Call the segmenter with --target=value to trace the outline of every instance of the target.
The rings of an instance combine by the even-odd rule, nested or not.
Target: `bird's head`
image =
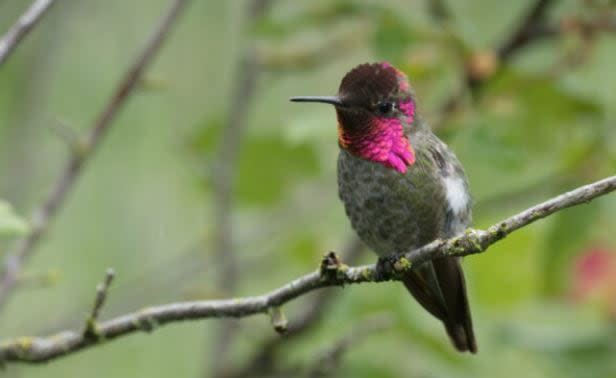
[[[290,101],[303,102],[319,102],[335,105],[338,121],[338,138],[340,147],[362,158],[380,163],[404,174],[415,161],[415,155],[404,130],[413,126],[415,119],[415,100],[406,75],[387,62],[363,64],[356,67],[346,74],[341,82],[337,96],[316,96],[294,97]]]

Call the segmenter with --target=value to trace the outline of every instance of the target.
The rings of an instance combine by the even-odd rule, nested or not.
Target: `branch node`
[[[347,272],[349,268],[347,265],[343,264],[338,255],[335,252],[331,251],[323,256],[319,269],[321,280],[328,282],[344,282]]]
[[[443,252],[447,255],[452,256],[461,256],[483,252],[488,246],[487,240],[490,234],[491,233],[485,231],[469,228],[460,236],[450,240],[446,245]]]
[[[157,320],[150,314],[150,308],[145,308],[139,312],[138,316],[135,318],[133,323],[136,328],[144,332],[149,333],[153,332],[157,328],[159,324]]]
[[[33,345],[33,341],[31,337],[18,337],[8,344],[14,344],[14,349],[13,351],[15,355],[22,359],[27,359]],[[0,360],[0,367],[4,368],[6,364],[6,359],[2,358]]]
[[[280,307],[276,306],[274,307],[270,307],[268,310],[273,328],[277,333],[282,334],[286,333],[288,326],[288,321],[286,317],[282,311]]]
[[[403,255],[402,255],[394,262],[393,267],[396,273],[404,273],[408,271],[412,268],[412,264],[410,260]]]
[[[57,123],[49,126],[50,131],[59,139],[68,146],[72,154],[81,157],[87,155],[89,151],[89,147],[86,138],[77,132],[76,130],[69,126],[67,122],[63,121],[58,121]]]
[[[98,338],[99,334],[97,324],[97,320],[100,312],[105,303],[109,289],[115,275],[115,271],[110,267],[106,272],[105,277],[103,282],[98,284],[96,288],[96,295],[93,307],[89,317],[86,320],[86,324],[83,333],[84,337],[89,338]]]
[[[465,68],[467,76],[474,82],[479,82],[486,81],[496,73],[499,67],[500,63],[498,55],[493,50],[486,50],[484,51],[477,51],[472,53],[467,59],[465,63]]]
[[[502,222],[500,223],[492,226],[488,228],[487,232],[487,236],[490,240],[495,241],[500,240],[506,237],[508,233],[508,227],[506,222]]]

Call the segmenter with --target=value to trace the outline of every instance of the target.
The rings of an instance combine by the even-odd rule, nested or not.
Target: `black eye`
[[[392,102],[382,102],[378,104],[378,109],[379,113],[383,114],[387,114],[391,113],[394,109],[395,108],[395,104]]]

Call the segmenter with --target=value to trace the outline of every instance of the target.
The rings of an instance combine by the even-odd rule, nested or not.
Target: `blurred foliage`
[[[252,137],[243,147],[242,155],[235,173],[237,181],[236,193],[234,195],[241,205],[257,205],[272,206],[283,196],[285,188],[292,188],[297,181],[308,179],[318,173],[319,168],[315,151],[306,143],[292,145],[286,142],[279,136]],[[195,135],[189,137],[191,150],[195,157],[197,166],[205,166],[213,160],[213,153],[219,142],[219,135],[223,125],[219,116],[214,119],[207,121],[205,125],[197,130]]]
[[[545,239],[545,251],[542,255],[542,260],[543,269],[542,273],[544,293],[547,295],[558,295],[567,289],[567,284],[569,280],[568,274],[570,270],[570,265],[573,257],[586,247],[593,222],[597,217],[600,211],[599,207],[596,203],[592,203],[587,206],[573,208],[565,212],[555,215],[555,219],[552,220],[551,230],[547,231]]]
[[[12,236],[24,234],[28,231],[28,226],[26,221],[15,213],[11,205],[5,201],[0,199],[0,236]]]
[[[259,294],[315,268],[322,253],[340,249],[351,230],[337,197],[335,116],[332,109],[291,104],[286,100],[292,95],[334,94],[345,71],[364,61],[389,60],[408,74],[419,99],[419,106],[428,121],[444,120],[436,132],[452,146],[467,170],[475,200],[474,223],[480,228],[537,202],[616,172],[616,77],[613,73],[616,34],[596,33],[589,39],[573,28],[564,35],[528,45],[509,61],[488,60],[485,85],[472,95],[466,93],[457,112],[442,114],[443,104],[464,85],[462,78],[471,58],[485,58],[513,30],[532,1],[496,2],[485,0],[443,1],[448,17],[434,20],[424,0],[318,0],[307,2],[273,1],[270,11],[251,28],[246,28],[245,0],[194,2],[135,97],[131,98],[23,275],[24,280],[53,270],[55,278],[45,285],[24,285],[0,316],[0,337],[50,333],[66,327],[80,328],[92,301],[94,288],[109,265],[119,273],[101,317],[105,318],[148,305],[187,298],[216,296],[213,275],[219,266],[210,249],[213,229],[211,167],[227,112],[239,101],[250,100],[247,135],[242,139],[234,194],[234,244],[242,262],[239,295]],[[454,353],[440,324],[419,308],[400,285],[383,284],[332,290],[340,295],[316,329],[283,348],[276,362],[281,371],[307,370],[321,352],[329,349],[364,317],[387,310],[395,324],[345,351],[332,372],[337,377],[616,377],[616,322],[604,307],[570,298],[576,258],[599,243],[608,254],[616,254],[616,202],[612,194],[586,206],[569,209],[514,234],[481,255],[467,258],[465,264],[480,353],[474,357]],[[65,119],[79,132],[85,131],[167,3],[163,0],[127,2],[114,0],[103,2],[60,2],[0,71],[0,199],[0,237],[25,230],[26,224],[17,214],[30,214],[48,193],[68,153],[65,146],[47,127]],[[210,345],[213,321],[168,326],[149,336],[135,335],[38,368],[10,367],[0,374],[9,377],[119,376],[200,376],[215,345]],[[265,316],[241,320],[231,360],[237,369],[274,333]],[[253,99],[229,99],[240,52],[251,41],[262,70]],[[546,20],[556,26],[560,21],[614,16],[615,2],[567,0],[556,3]],[[23,11],[23,0],[0,1],[0,33]],[[302,299],[284,307],[290,321],[296,318],[305,303]],[[0,257],[11,244],[0,238]]]

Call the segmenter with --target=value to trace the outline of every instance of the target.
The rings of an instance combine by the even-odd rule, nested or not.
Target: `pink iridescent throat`
[[[402,122],[399,118],[375,118],[371,120],[372,124],[366,129],[366,132],[355,134],[350,134],[341,127],[340,130],[339,141],[342,147],[359,156],[365,159],[381,163],[388,167],[392,168],[401,173],[406,173],[408,167],[415,163],[415,154],[404,132],[404,128]],[[407,124],[411,124],[414,118],[415,106],[411,99],[407,101],[399,104],[400,111],[405,115]]]

